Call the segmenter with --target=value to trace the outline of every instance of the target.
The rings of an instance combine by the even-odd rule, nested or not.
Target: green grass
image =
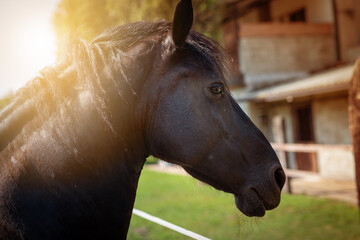
[[[247,218],[238,211],[235,206],[233,196],[212,189],[199,183],[190,177],[173,175],[155,172],[145,169],[141,176],[135,204],[136,208],[212,239],[278,239],[285,239],[289,240],[298,239],[304,240],[311,239],[348,239],[360,239],[360,227],[359,214],[356,208],[340,202],[329,200],[319,199],[303,196],[283,195],[281,204],[278,208],[267,213],[264,218]],[[182,235],[136,216],[132,216],[128,237],[129,240],[140,239],[150,239],[154,240],[167,239],[190,239]]]

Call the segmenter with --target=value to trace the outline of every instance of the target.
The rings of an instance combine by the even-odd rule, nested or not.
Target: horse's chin
[[[218,179],[212,177],[207,174],[205,174],[200,171],[189,167],[183,166],[183,169],[193,177],[207,184],[208,184],[216,189],[226,192],[231,193],[233,193],[232,189],[225,184],[221,183]]]
[[[235,203],[237,208],[244,214],[249,217],[255,217],[253,216],[259,217],[263,217],[267,211],[263,202],[255,191],[249,191],[249,193],[240,195],[239,196],[235,195]]]

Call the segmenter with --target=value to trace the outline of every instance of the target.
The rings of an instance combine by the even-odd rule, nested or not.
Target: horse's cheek
[[[156,151],[161,151],[161,155],[167,155],[162,157],[171,158],[172,161],[186,162],[203,154],[205,148],[204,143],[207,142],[208,135],[204,129],[202,129],[204,124],[201,120],[204,116],[197,110],[197,106],[191,98],[186,98],[180,93],[175,93],[163,102],[161,107],[161,111],[157,112],[157,119],[154,128],[157,141]]]

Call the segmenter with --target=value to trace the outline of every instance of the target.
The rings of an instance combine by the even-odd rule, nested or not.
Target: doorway
[[[296,143],[309,144],[314,143],[314,137],[313,120],[311,104],[311,103],[298,105],[294,107],[294,114],[295,140]],[[297,169],[306,171],[317,172],[316,154],[313,152],[308,153],[306,152],[297,152],[295,153]]]

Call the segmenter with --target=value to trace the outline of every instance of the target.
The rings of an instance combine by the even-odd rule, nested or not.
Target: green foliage
[[[356,208],[340,202],[303,196],[283,195],[281,204],[278,208],[267,213],[264,218],[247,218],[236,209],[233,196],[205,187],[192,178],[184,176],[177,176],[164,173],[158,173],[145,169],[141,176],[135,204],[136,208],[212,239],[245,239],[249,240],[258,239],[295,240],[314,239],[360,239],[359,216]],[[141,239],[159,239],[190,239],[178,233],[133,215],[128,236],[128,240]]]
[[[54,15],[53,20],[57,36],[59,48],[59,52],[62,52],[69,42],[78,35],[85,39],[90,40],[111,26],[124,24],[128,22],[143,21],[154,21],[163,19],[171,21],[178,0],[149,0],[145,1],[141,0],[84,0],[61,0]],[[194,29],[207,35],[218,38],[220,33],[219,31],[222,11],[221,6],[222,0],[193,0],[195,14]]]
[[[2,109],[4,107],[12,100],[13,96],[11,95],[5,97],[1,99],[0,100],[0,109]]]
[[[149,156],[146,160],[145,164],[157,164],[158,163],[158,159],[152,156]]]

